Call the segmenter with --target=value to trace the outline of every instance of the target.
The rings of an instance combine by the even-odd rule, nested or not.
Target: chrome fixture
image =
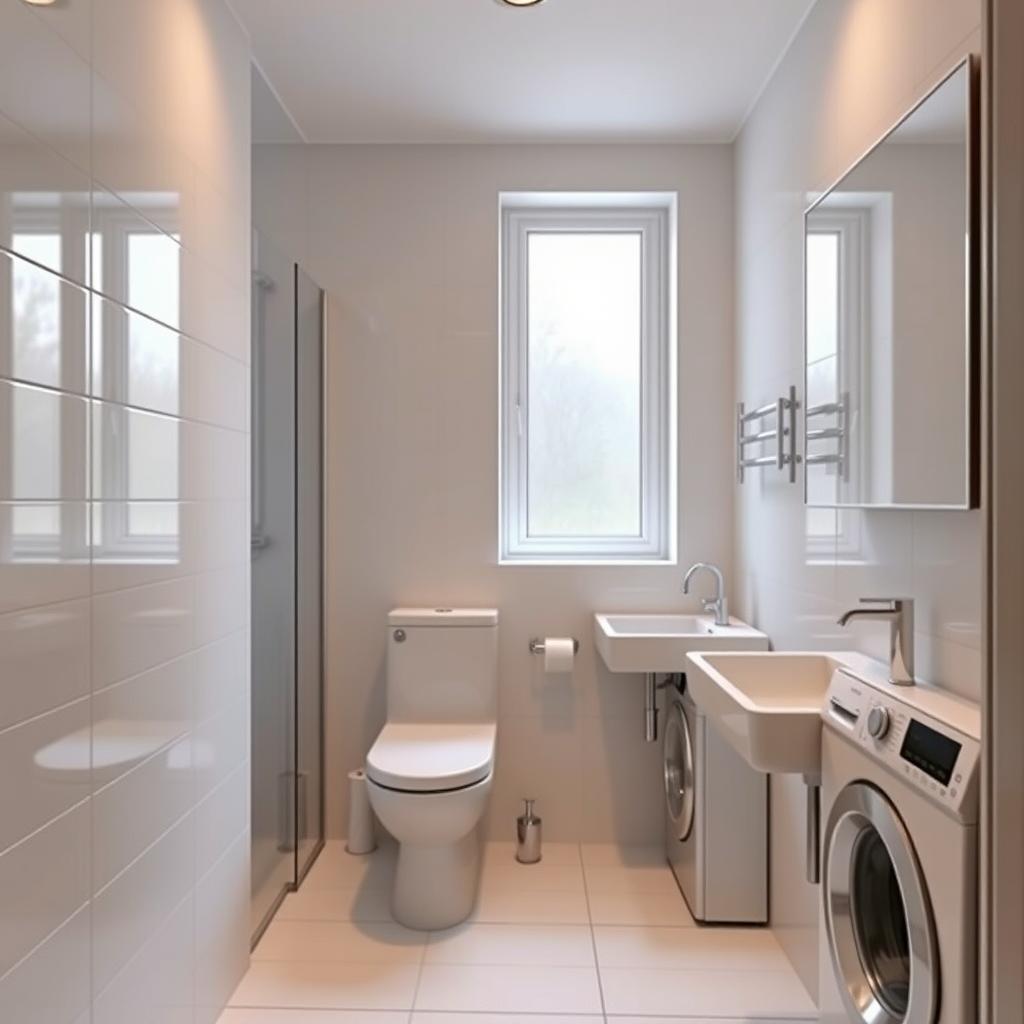
[[[847,457],[848,423],[850,402],[849,393],[844,393],[838,401],[820,404],[806,409],[805,420],[809,421],[819,416],[836,417],[834,425],[812,429],[807,425],[805,432],[805,441],[809,444],[815,441],[835,440],[837,446],[835,452],[810,454],[805,452],[804,461],[806,465],[819,464],[833,464],[837,466],[840,477],[847,480],[849,467]]]
[[[669,673],[662,682],[658,682],[657,673],[649,672],[644,675],[645,684],[644,695],[644,740],[648,743],[653,743],[657,741],[659,736],[659,710],[657,704],[657,692],[668,687],[672,687],[681,693],[685,684],[685,676],[681,673]]]
[[[845,626],[853,619],[866,618],[890,622],[890,672],[889,681],[894,684],[908,686],[914,684],[914,600],[907,598],[861,598],[863,604],[883,604],[881,608],[860,608],[847,611],[838,620],[839,626]]]
[[[516,819],[517,829],[516,860],[523,864],[534,864],[540,862],[542,858],[542,819],[534,814],[535,799],[524,798],[524,813]]]
[[[713,611],[715,615],[715,626],[729,626],[728,608],[723,575],[718,567],[710,563],[698,562],[691,566],[684,577],[682,588],[683,594],[688,594],[692,577],[699,571],[705,570],[713,574],[716,580],[716,596],[712,599],[701,599],[705,612]]]
[[[736,445],[738,482],[744,483],[746,469],[773,466],[780,470],[788,468],[789,483],[796,482],[796,467],[801,460],[796,450],[796,416],[799,405],[795,386],[790,386],[787,397],[782,397],[747,413],[743,402],[737,404],[737,426]],[[771,440],[775,441],[775,454],[767,456],[746,457],[746,448],[750,445],[758,445]],[[775,428],[763,429],[751,434],[745,432],[748,424],[757,423],[775,417]]]
[[[544,640],[539,638],[533,638],[529,640],[528,649],[531,654],[544,654],[546,649],[546,645]],[[580,643],[577,638],[572,638],[574,654],[579,653]]]

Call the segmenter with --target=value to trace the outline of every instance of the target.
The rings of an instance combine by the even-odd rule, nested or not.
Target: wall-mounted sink
[[[820,772],[821,750],[821,710],[832,674],[841,667],[861,677],[877,675],[882,667],[856,652],[765,652],[694,653],[688,654],[687,679],[691,695],[716,728],[755,769],[768,772],[816,775]]]
[[[665,614],[636,614],[596,613],[594,619],[595,644],[610,671],[624,673],[678,672],[687,670],[686,655],[692,651],[766,651],[769,645],[767,635],[732,617],[728,626],[718,626],[711,615]]]

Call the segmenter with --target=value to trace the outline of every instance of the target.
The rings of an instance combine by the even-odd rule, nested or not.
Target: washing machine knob
[[[869,713],[867,723],[867,730],[870,736],[877,740],[882,739],[888,731],[890,726],[890,716],[888,710],[882,706],[877,705],[872,707]]]

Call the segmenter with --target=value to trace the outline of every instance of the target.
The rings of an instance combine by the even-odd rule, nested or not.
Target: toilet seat
[[[475,785],[488,777],[493,769],[496,733],[495,723],[386,723],[367,756],[367,774],[370,780],[380,786],[404,792],[431,793],[455,790]]]

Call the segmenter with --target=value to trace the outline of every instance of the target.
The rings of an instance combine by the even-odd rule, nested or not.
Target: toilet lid
[[[373,782],[392,789],[419,792],[434,792],[467,787],[485,779],[493,769],[496,729],[494,723],[387,723],[367,756],[367,775]]]

